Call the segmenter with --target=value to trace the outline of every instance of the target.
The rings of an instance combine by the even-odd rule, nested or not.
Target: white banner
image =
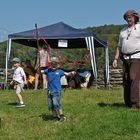
[[[68,47],[68,40],[58,40],[58,47],[64,47],[64,48]]]

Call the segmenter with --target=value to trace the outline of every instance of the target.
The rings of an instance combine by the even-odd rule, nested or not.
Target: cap
[[[51,57],[50,60],[50,62],[59,62],[59,61],[58,57]]]
[[[124,13],[123,18],[126,20],[128,16],[134,16],[136,18],[136,22],[139,22],[139,13],[134,10],[128,10]]]
[[[20,63],[20,59],[16,57],[14,58],[13,58],[12,62],[15,62]]]

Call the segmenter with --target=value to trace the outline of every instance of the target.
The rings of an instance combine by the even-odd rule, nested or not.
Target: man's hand
[[[113,65],[112,63],[113,68],[117,68],[118,63],[116,58],[115,60],[114,58]]]

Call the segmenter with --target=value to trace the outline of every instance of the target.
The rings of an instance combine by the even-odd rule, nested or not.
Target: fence
[[[109,79],[110,84],[109,87],[118,88],[116,87],[121,87],[123,83],[122,74],[123,74],[123,70],[121,69],[110,69],[109,76],[110,74],[110,81]],[[97,83],[98,81],[98,87],[105,87],[105,82],[104,71],[103,70],[99,70],[98,73],[98,78]]]
[[[6,77],[5,73],[5,69],[0,69],[0,89],[5,89],[6,88],[6,84],[5,77]],[[7,84],[8,86],[11,80],[12,82],[12,76],[13,70],[12,69],[8,69],[8,74],[7,72],[8,75]]]

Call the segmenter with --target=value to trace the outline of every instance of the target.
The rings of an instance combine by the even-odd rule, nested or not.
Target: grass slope
[[[11,90],[0,90],[0,116],[2,120],[0,131],[0,140],[140,140],[140,110],[136,111],[124,108],[123,100],[122,89],[110,90],[95,90],[97,89],[68,90],[67,88],[66,92],[62,91],[62,106],[67,119],[65,122],[58,122],[51,120],[51,117],[47,107],[46,91],[40,90],[35,91],[31,90],[26,90],[24,94],[24,99],[26,104],[26,108],[17,108],[12,104],[15,100],[15,91]],[[46,118],[46,114],[48,115]]]

